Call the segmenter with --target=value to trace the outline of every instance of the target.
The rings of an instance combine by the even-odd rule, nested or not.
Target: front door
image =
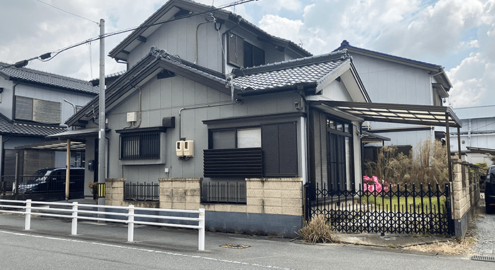
[[[351,179],[353,179],[353,165],[352,128],[352,124],[337,120],[329,119],[327,122],[327,136],[328,142],[327,146],[328,152],[327,160],[328,170],[328,187],[332,189],[347,190],[351,185]]]

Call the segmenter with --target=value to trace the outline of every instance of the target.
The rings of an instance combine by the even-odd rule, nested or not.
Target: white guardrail
[[[87,220],[115,222],[128,224],[128,242],[133,242],[134,236],[134,224],[185,228],[198,229],[198,250],[203,251],[205,248],[205,209],[193,210],[162,209],[156,208],[137,208],[132,205],[125,207],[100,205],[80,204],[76,202],[70,203],[61,203],[34,201],[29,199],[25,201],[13,200],[6,200],[0,199],[0,213],[8,213],[21,214],[25,215],[25,230],[30,230],[31,224],[31,217],[33,209],[37,211],[34,215],[41,216],[67,218],[72,219],[72,226],[71,235],[77,235],[77,223],[79,219]],[[181,217],[173,216],[165,216],[145,214],[135,214],[135,210],[154,212],[170,212],[198,214],[198,218]],[[135,221],[135,217],[154,219],[162,219],[188,221],[197,221],[198,225],[175,224],[160,222]],[[127,210],[127,213],[97,211],[93,210],[94,208],[103,209]],[[35,207],[36,205],[61,206],[69,207],[69,209],[57,208]],[[118,216],[127,217],[127,219],[109,218],[104,216]],[[99,217],[91,216],[80,216],[79,213],[96,215]],[[61,214],[48,213],[46,212],[58,212]],[[19,210],[2,210],[6,208]],[[88,208],[91,210],[80,210]]]

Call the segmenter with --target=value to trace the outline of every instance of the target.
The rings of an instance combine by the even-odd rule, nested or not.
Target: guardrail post
[[[134,205],[129,205],[128,210],[128,242],[133,242],[134,234]]]
[[[73,202],[72,211],[72,227],[71,234],[73,235],[77,235],[77,227],[78,209],[78,202]]]
[[[199,211],[199,224],[198,224],[200,228],[198,234],[199,234],[198,241],[198,250],[203,251],[205,250],[205,210],[204,208],[200,208]]]
[[[31,199],[27,199],[29,200],[26,200],[25,223],[25,230],[30,230],[31,218]]]

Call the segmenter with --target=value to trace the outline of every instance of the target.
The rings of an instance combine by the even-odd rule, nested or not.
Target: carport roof
[[[62,151],[66,151],[67,147],[67,141],[63,141],[59,140],[59,141],[46,142],[35,144],[16,147],[15,149],[19,150],[24,149],[22,150],[30,149],[41,150]],[[76,141],[71,141],[70,143],[70,147],[71,151],[84,151],[86,146],[85,143]]]
[[[311,106],[324,110],[329,108],[333,108],[367,121],[386,122],[390,122],[406,124],[412,124],[436,126],[442,126],[457,127],[461,127],[461,121],[450,107],[417,105],[413,105],[382,103],[368,103],[356,102],[334,101],[311,101]]]
[[[495,149],[484,148],[474,147],[468,147],[470,146],[466,147],[469,151],[469,152],[474,153],[488,154],[495,155]]]

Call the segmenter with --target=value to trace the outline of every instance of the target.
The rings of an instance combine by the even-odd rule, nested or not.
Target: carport
[[[448,154],[449,174],[449,181],[452,182],[453,178],[451,159],[450,142],[450,128],[453,127],[457,128],[458,143],[460,148],[460,135],[461,121],[450,107],[418,105],[393,104],[387,103],[373,103],[351,102],[340,101],[318,100],[309,100],[311,107],[316,108],[325,112],[335,114],[336,111],[346,115],[352,116],[365,121],[388,122],[407,124],[437,126],[441,126],[446,128],[446,141]],[[382,140],[386,140],[386,138],[378,138]],[[462,154],[459,149],[459,157]]]
[[[17,150],[34,150],[57,151],[66,151],[66,168],[70,168],[71,155],[71,151],[82,152],[86,151],[86,139],[92,137],[96,138],[98,134],[98,129],[97,128],[93,129],[70,130],[62,132],[57,134],[51,135],[46,136],[46,138],[53,139],[57,139],[59,140],[34,144],[22,146],[14,148]],[[69,190],[70,170],[66,170],[66,179],[65,196],[67,200],[69,197]],[[18,177],[16,174],[15,179],[16,183],[18,183]]]

